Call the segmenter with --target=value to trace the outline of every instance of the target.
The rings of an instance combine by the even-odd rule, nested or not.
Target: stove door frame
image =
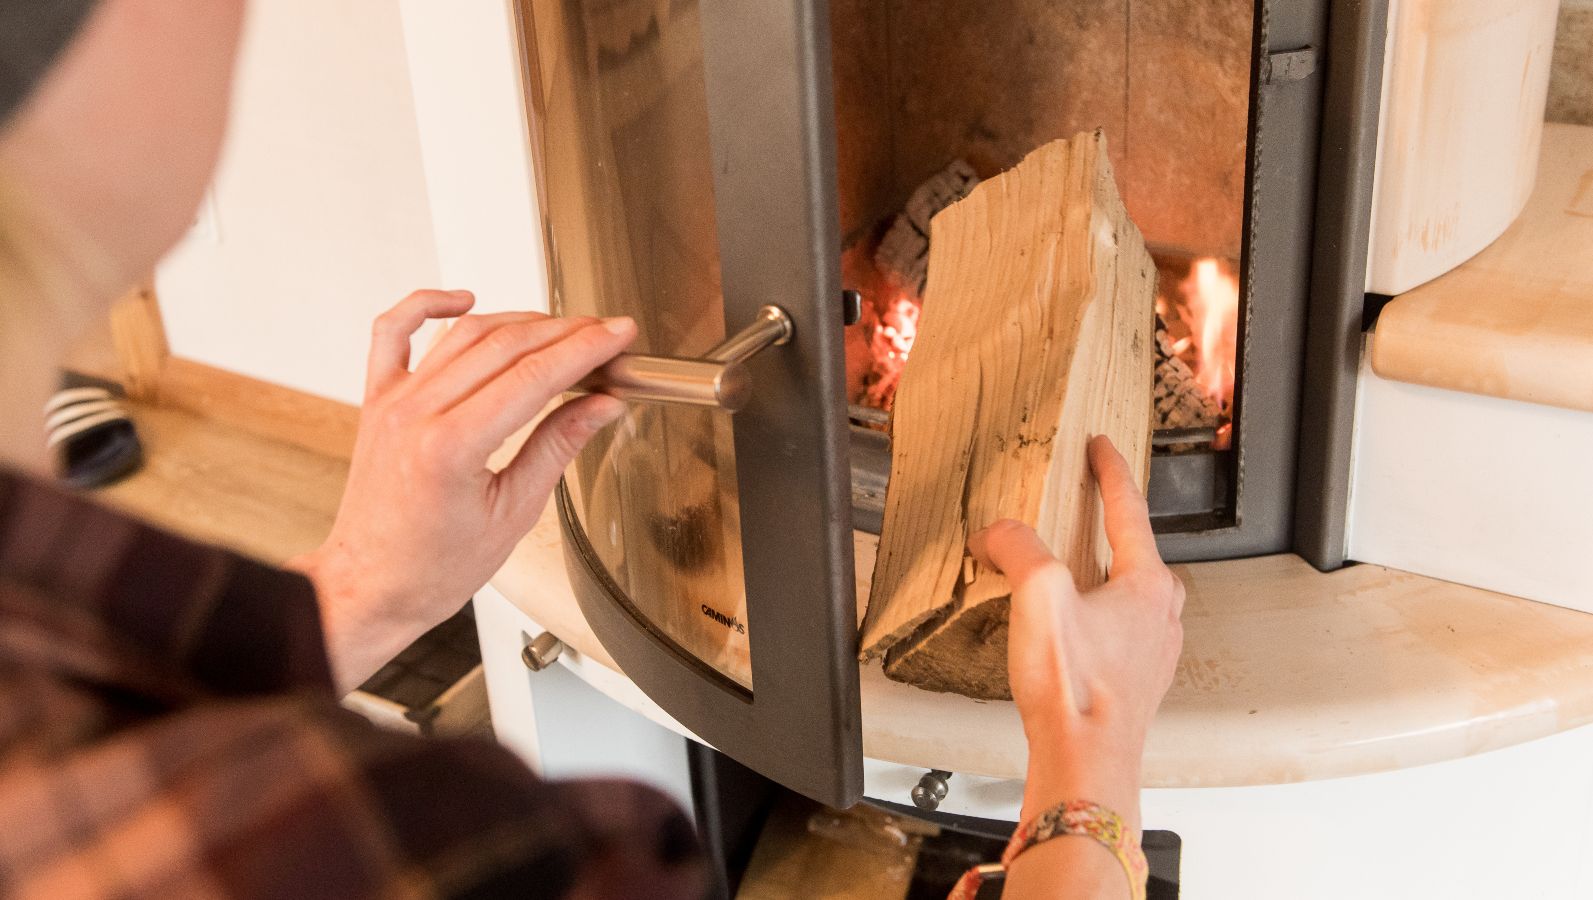
[[[1228,481],[1234,502],[1231,523],[1205,530],[1158,534],[1158,547],[1167,562],[1183,562],[1245,557],[1293,551],[1324,571],[1340,567],[1345,561],[1345,523],[1349,489],[1349,458],[1358,362],[1388,0],[1311,0],[1299,4],[1260,0],[1256,4],[1251,123],[1243,256],[1244,291],[1239,330],[1242,374],[1235,397],[1237,441]],[[1203,486],[1209,478],[1195,471],[1180,471],[1181,481]],[[1169,457],[1162,465],[1192,468],[1203,460]]]
[[[796,324],[791,343],[762,352],[748,365],[754,386],[750,403],[733,418],[753,689],[748,690],[687,652],[646,618],[604,568],[585,535],[568,489],[561,484],[557,498],[569,575],[585,617],[613,659],[642,690],[701,740],[779,783],[831,806],[848,807],[863,797],[863,766],[848,422],[845,404],[839,217],[836,194],[835,131],[827,0],[745,3],[734,0],[700,0],[704,68],[727,333],[749,324],[766,304],[780,305]]]

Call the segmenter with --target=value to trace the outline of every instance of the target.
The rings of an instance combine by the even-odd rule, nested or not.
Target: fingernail
[[[605,329],[611,333],[617,335],[625,335],[630,333],[635,326],[634,320],[628,316],[604,318],[602,324]]]
[[[448,292],[455,297],[468,298],[473,296],[473,292],[466,290],[453,290]]]

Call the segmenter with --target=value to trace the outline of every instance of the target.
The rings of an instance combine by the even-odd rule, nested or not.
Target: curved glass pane
[[[725,337],[698,7],[694,0],[529,0],[534,126],[554,310],[563,315],[633,316],[641,327],[636,353],[699,357]],[[596,554],[645,619],[678,646],[745,687],[752,687],[731,421],[725,413],[634,403],[625,419],[589,445],[567,475],[575,506]]]

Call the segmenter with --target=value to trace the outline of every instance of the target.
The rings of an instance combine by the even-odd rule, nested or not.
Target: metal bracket
[[[1269,53],[1260,60],[1260,76],[1263,84],[1272,84],[1303,80],[1315,73],[1317,66],[1317,52],[1315,48],[1307,46],[1299,49]]]

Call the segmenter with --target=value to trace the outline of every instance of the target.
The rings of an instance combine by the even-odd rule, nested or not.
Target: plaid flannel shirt
[[[638,786],[618,782],[542,783],[506,750],[488,741],[420,739],[378,730],[335,702],[312,586],[303,578],[171,536],[42,485],[0,472],[0,898],[278,897],[299,899],[384,897],[666,898],[701,896],[702,872],[692,828],[665,798]]]

